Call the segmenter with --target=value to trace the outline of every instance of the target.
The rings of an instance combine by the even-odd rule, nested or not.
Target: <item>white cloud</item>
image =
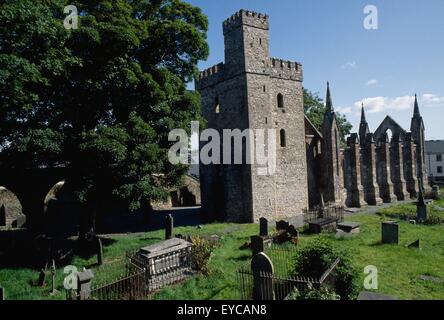
[[[373,86],[378,84],[378,80],[374,79],[369,80],[366,84],[366,86]]]
[[[361,100],[355,102],[352,107],[341,107],[336,110],[342,113],[354,113],[358,115],[360,112],[363,103],[367,113],[376,113],[390,111],[408,110],[413,108],[415,96],[384,97],[380,96],[377,97],[368,97]],[[421,108],[436,107],[444,107],[444,96],[439,96],[435,94],[426,93],[417,99],[419,103]]]
[[[428,94],[423,94],[421,99],[421,103],[428,107],[435,106],[444,106],[444,96],[439,96],[434,94],[426,93]]]
[[[357,68],[357,64],[356,61],[349,61],[347,62],[340,67],[343,69],[355,69]]]
[[[414,102],[414,96],[402,96],[400,97],[391,98],[389,97],[373,97],[365,98],[359,101],[355,102],[354,107],[356,109],[360,109],[363,103],[367,113],[376,113],[381,112],[387,110],[403,110],[410,109]]]
[[[353,113],[353,108],[351,107],[338,107],[340,108],[336,108],[336,111],[340,113],[341,114],[349,114]]]

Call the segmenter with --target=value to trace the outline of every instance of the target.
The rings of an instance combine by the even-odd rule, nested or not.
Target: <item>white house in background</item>
[[[431,182],[444,182],[444,140],[434,140],[430,141],[426,141],[426,163],[428,167],[428,170]]]

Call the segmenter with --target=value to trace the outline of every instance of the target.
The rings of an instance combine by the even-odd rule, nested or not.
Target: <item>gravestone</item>
[[[166,216],[165,223],[165,240],[169,240],[173,238],[173,237],[174,220],[171,214],[170,214]]]
[[[382,225],[382,243],[385,244],[399,244],[399,224],[396,222],[383,222]]]
[[[260,231],[259,235],[263,237],[269,236],[268,235],[269,231],[268,230],[268,220],[265,218],[260,218]]]
[[[417,221],[420,223],[426,222],[428,220],[428,216],[427,205],[426,203],[422,192],[421,191],[417,202]]]
[[[79,300],[87,300],[90,298],[91,292],[91,282],[94,277],[93,271],[84,269],[84,271],[80,272],[77,273],[77,295]]]
[[[416,225],[416,220],[409,220],[409,223],[413,225]]]
[[[289,234],[291,238],[299,238],[299,233],[295,227],[296,226],[290,225],[287,229],[287,233]]]
[[[101,238],[97,237],[97,263],[98,265],[102,265],[103,263],[103,248]]]
[[[279,231],[286,231],[288,228],[289,227],[289,223],[286,221],[281,220],[281,221],[276,222],[276,230]]]
[[[251,263],[251,270],[253,274],[253,300],[263,301],[274,300],[274,294],[273,281],[272,276],[274,272],[273,264],[269,257],[265,253],[261,252],[253,256]]]
[[[437,199],[440,197],[440,187],[436,185],[432,187],[432,190],[434,198]]]
[[[3,204],[0,208],[0,227],[5,227],[6,225],[6,209],[4,205]]]
[[[259,254],[260,252],[264,252],[264,241],[263,237],[259,236],[252,236],[251,239],[251,248],[253,255]]]
[[[408,247],[409,249],[414,248],[421,249],[420,242],[420,240],[417,240],[412,243],[408,245]]]

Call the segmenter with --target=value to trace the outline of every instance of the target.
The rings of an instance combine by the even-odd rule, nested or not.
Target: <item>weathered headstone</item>
[[[263,237],[259,236],[252,236],[251,239],[251,248],[253,255],[255,255],[261,252],[264,252],[264,241]]]
[[[93,271],[84,269],[84,271],[80,272],[77,273],[77,295],[79,300],[87,300],[90,298],[91,290],[91,282],[94,277]]]
[[[289,225],[290,224],[286,221],[281,220],[281,221],[276,222],[276,230],[278,231],[282,231],[282,230],[286,231],[288,229]]]
[[[6,225],[6,209],[4,205],[2,203],[2,206],[0,208],[0,227],[5,227]]]
[[[274,270],[273,264],[270,259],[265,253],[261,252],[253,256],[251,263],[251,268],[253,275],[253,300],[263,301],[274,300],[274,292],[272,274],[273,276]]]
[[[417,221],[420,223],[426,222],[428,219],[428,210],[427,205],[424,198],[422,191],[421,190],[417,203]]]
[[[97,263],[98,265],[102,265],[103,263],[103,248],[101,238],[97,237]]]
[[[434,198],[436,199],[440,197],[440,187],[437,185],[436,185],[432,187],[432,190]]]
[[[383,222],[382,225],[382,243],[385,244],[398,244],[399,242],[399,224],[396,222]]]
[[[267,219],[262,217],[261,219],[260,217],[260,231],[259,235],[263,237],[269,236],[268,235],[268,221]]]
[[[416,225],[416,220],[412,220],[414,219],[410,220],[409,219],[409,223],[413,225]]]
[[[289,234],[291,238],[299,238],[299,233],[295,227],[294,225],[290,225],[287,229],[287,233]]]
[[[171,214],[170,214],[166,216],[165,223],[165,240],[168,240],[173,238],[173,237],[174,220]]]
[[[420,240],[417,240],[412,243],[408,245],[408,248],[414,248],[421,249],[420,242]]]

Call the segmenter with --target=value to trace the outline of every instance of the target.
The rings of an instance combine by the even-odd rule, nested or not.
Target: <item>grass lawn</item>
[[[426,282],[417,278],[421,275],[426,275],[444,279],[444,227],[440,225],[433,226],[413,225],[400,221],[400,246],[380,245],[381,233],[380,229],[381,217],[376,215],[358,214],[347,219],[361,223],[361,234],[349,239],[336,239],[334,235],[320,235],[337,245],[348,249],[353,253],[355,265],[361,271],[362,283],[364,278],[363,269],[368,265],[377,266],[379,274],[379,293],[394,295],[402,299],[444,299],[444,283]],[[215,250],[211,262],[211,272],[210,276],[197,275],[183,283],[161,290],[150,298],[154,299],[184,299],[189,300],[226,299],[239,299],[239,295],[236,270],[239,266],[249,262],[251,251],[239,249],[251,236],[258,233],[258,225],[214,224],[205,226],[200,230],[194,227],[174,229],[176,234],[218,234],[223,236],[221,246]],[[125,251],[135,249],[161,241],[164,234],[162,230],[143,234],[112,236],[104,249],[105,263],[99,268],[94,267],[97,282],[102,282],[105,278],[110,279],[115,278],[123,264]],[[38,272],[30,269],[2,269],[0,273],[0,286],[5,287],[8,299],[63,299],[65,294],[60,294],[53,297],[49,296],[49,288],[37,288],[32,285],[38,278]],[[77,257],[71,263],[79,268],[94,265],[95,259],[85,260]],[[406,245],[418,239],[421,240],[422,250],[406,248]],[[63,292],[63,270],[59,269],[57,275],[58,289]],[[304,246],[315,237],[302,235],[299,246]]]

